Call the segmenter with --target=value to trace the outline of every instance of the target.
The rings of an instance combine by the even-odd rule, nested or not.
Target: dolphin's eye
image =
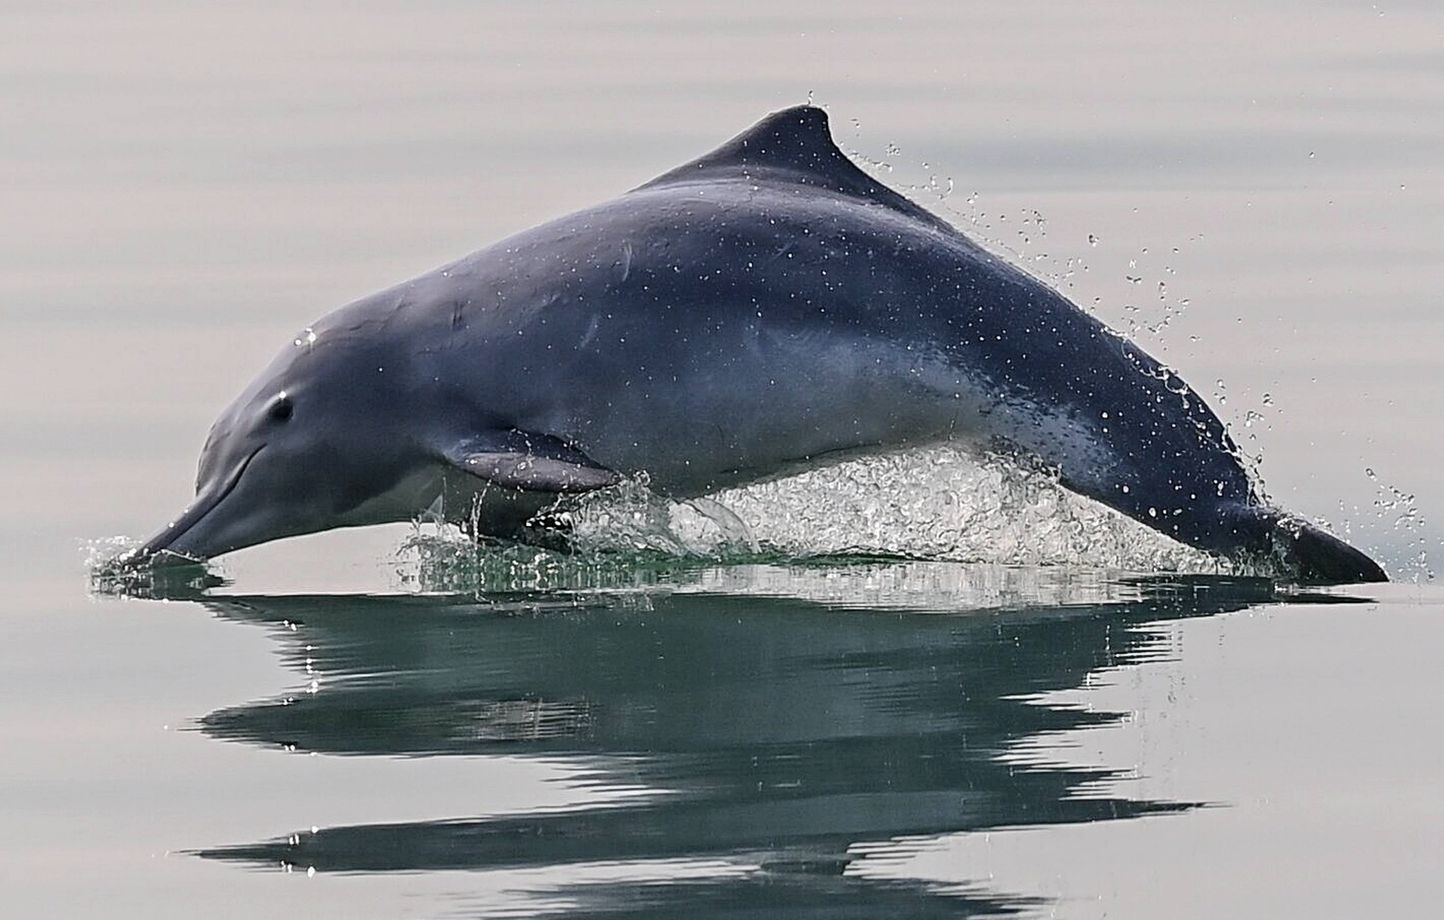
[[[267,417],[271,420],[277,422],[286,422],[292,417],[294,410],[293,404],[289,397],[283,392],[272,402],[267,411]]]

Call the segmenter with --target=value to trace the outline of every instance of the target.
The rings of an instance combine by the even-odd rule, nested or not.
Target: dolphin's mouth
[[[171,549],[173,544],[198,524],[232,493],[246,470],[265,445],[256,448],[239,463],[220,488],[198,497],[180,516],[140,547],[125,555],[119,561],[125,564],[167,561],[177,563],[190,563],[201,562],[202,558]]]

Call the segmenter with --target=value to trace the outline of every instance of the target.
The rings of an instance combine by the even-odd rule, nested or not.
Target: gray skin
[[[607,487],[624,475],[646,473],[654,491],[684,499],[852,454],[956,440],[1019,451],[1056,470],[1065,485],[1186,543],[1216,554],[1275,555],[1302,581],[1383,581],[1381,568],[1358,550],[1262,504],[1232,441],[1206,404],[1172,372],[1051,289],[860,171],[832,143],[823,111],[801,106],[775,113],[715,151],[613,200],[521,233],[447,266],[336,310],[302,332],[220,416],[204,445],[194,505],[128,558],[140,562],[206,558],[289,535],[414,518],[441,497],[448,515],[467,517],[480,499],[477,531],[511,537],[560,494]]]

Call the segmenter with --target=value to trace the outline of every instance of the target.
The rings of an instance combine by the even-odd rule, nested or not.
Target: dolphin
[[[437,503],[484,535],[525,538],[529,521],[563,494],[601,489],[640,473],[662,495],[684,500],[849,455],[957,440],[985,448],[1002,445],[1054,469],[1064,485],[1185,543],[1217,555],[1276,556],[1302,582],[1385,581],[1384,571],[1362,552],[1263,501],[1222,422],[1176,373],[1044,284],[860,170],[834,145],[824,111],[803,105],[775,112],[720,147],[610,201],[519,233],[427,274],[339,308],[301,331],[221,415],[200,457],[195,500],[180,516],[126,558],[132,561],[200,560],[275,539],[334,528],[410,520]]]

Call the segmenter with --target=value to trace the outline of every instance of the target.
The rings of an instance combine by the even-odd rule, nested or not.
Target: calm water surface
[[[0,878],[8,914],[133,916],[929,916],[1416,916],[1436,910],[1443,838],[1444,593],[1426,578],[1444,553],[1444,437],[1436,420],[1444,388],[1444,14],[1434,2],[1218,4],[803,6],[737,2],[656,12],[648,5],[223,6],[155,3],[127,12],[54,2],[0,9],[0,422],[4,429],[0,577]],[[394,557],[406,528],[311,537],[237,554],[216,584],[161,583],[134,597],[90,593],[84,562],[88,540],[150,531],[186,502],[198,447],[215,413],[280,345],[319,313],[548,217],[630,188],[808,93],[829,108],[840,141],[872,167],[1095,309],[1212,396],[1282,504],[1327,520],[1384,560],[1403,584],[1302,594],[1252,579],[932,562],[645,564],[544,588],[420,580]]]

